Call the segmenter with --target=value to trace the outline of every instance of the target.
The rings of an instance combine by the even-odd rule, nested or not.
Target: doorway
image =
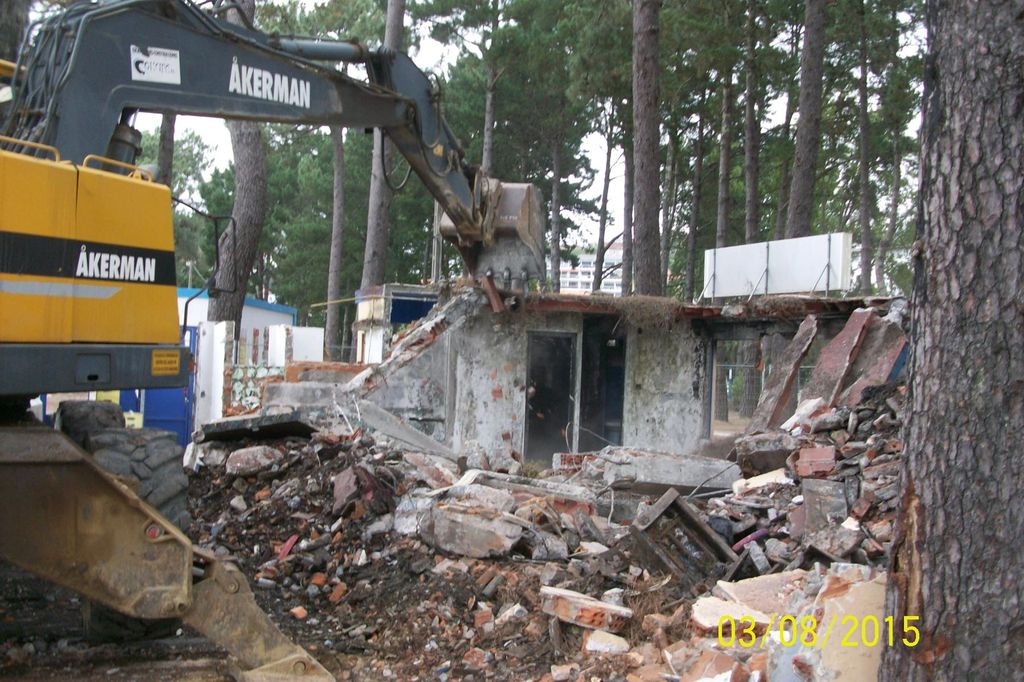
[[[605,316],[587,316],[583,320],[579,451],[584,452],[599,450],[608,445],[622,445],[626,354],[626,334],[617,318]]]
[[[575,381],[574,366],[576,337],[570,333],[531,333],[528,337],[528,371],[527,382],[525,455],[527,459],[550,462],[551,455],[556,452],[566,452],[572,449],[572,425],[575,418]]]

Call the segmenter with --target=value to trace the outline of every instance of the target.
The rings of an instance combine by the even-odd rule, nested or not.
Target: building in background
[[[562,293],[571,294],[591,293],[594,277],[594,270],[596,258],[596,247],[591,244],[577,252],[579,266],[574,266],[570,260],[563,260],[560,273],[560,289]],[[620,243],[616,242],[606,251],[604,259],[604,268],[605,274],[602,280],[601,293],[616,296],[621,295],[621,284],[622,280],[621,271],[622,251]]]
[[[387,353],[393,334],[403,327],[425,316],[433,307],[439,298],[436,288],[422,285],[388,283],[383,285],[356,292],[357,310],[356,319],[352,326],[355,340],[355,353],[354,362],[362,364],[376,364],[382,362]]]

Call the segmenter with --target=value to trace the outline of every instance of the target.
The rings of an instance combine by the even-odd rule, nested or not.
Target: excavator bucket
[[[481,232],[479,241],[467,245],[448,215],[443,215],[440,224],[440,234],[458,247],[473,276],[480,277],[491,275],[499,287],[508,290],[526,290],[530,280],[536,280],[543,284],[547,278],[544,256],[544,240],[545,222],[540,190],[534,185],[525,183],[506,183],[493,179],[483,179],[478,185],[481,197]]]
[[[125,485],[106,472],[61,432],[36,425],[0,425],[0,556],[25,569],[129,616],[147,619],[177,617],[226,649],[239,662],[236,677],[244,682],[268,682],[275,680],[334,681],[334,677],[303,649],[290,641],[258,606],[242,571],[193,545],[184,534]]]

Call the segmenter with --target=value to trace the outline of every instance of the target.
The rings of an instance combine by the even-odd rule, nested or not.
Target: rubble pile
[[[796,371],[787,365],[774,370],[750,432],[737,439],[732,461],[615,447],[592,453],[560,453],[541,476],[525,476],[515,452],[487,452],[475,444],[458,454],[361,399],[314,425],[282,413],[209,425],[185,457],[192,470],[192,536],[200,545],[239,563],[252,580],[261,605],[316,656],[355,679],[719,680],[834,679],[839,670],[871,671],[878,664],[877,646],[866,655],[814,636],[795,641],[779,619],[880,618],[896,507],[906,389],[898,380],[906,341],[897,319],[859,311],[823,349],[795,413],[785,415]],[[784,357],[797,367],[818,329],[810,317]]]
[[[737,438],[736,454],[753,476],[735,482],[732,493],[708,501],[708,515],[727,520],[737,549],[747,553],[762,574],[776,569],[789,570],[816,561],[852,561],[867,565],[883,566],[887,562],[898,499],[898,477],[903,448],[899,432],[904,417],[906,385],[888,384],[866,390],[864,400],[854,408],[824,408],[820,399],[806,401],[786,425],[790,430]],[[758,474],[755,463],[782,458],[784,466]]]
[[[250,577],[261,605],[317,656],[357,657],[368,678],[427,679],[540,678],[568,659],[581,658],[586,653],[623,653],[633,648],[623,636],[646,610],[668,599],[668,585],[615,547],[630,534],[628,528],[600,515],[595,493],[587,486],[476,469],[460,471],[458,462],[415,450],[362,424],[355,429],[334,423],[307,437],[239,438],[193,444],[188,457],[197,470],[191,481],[192,536],[200,545],[237,562]],[[575,668],[611,676],[622,665],[595,659]]]

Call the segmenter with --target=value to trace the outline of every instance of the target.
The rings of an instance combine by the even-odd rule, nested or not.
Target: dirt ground
[[[217,647],[192,632],[182,631],[180,636],[140,643],[91,646],[85,643],[80,613],[80,601],[76,595],[26,573],[6,563],[0,563],[0,678],[20,680],[186,680],[196,682],[218,682],[231,679],[225,656]]]

